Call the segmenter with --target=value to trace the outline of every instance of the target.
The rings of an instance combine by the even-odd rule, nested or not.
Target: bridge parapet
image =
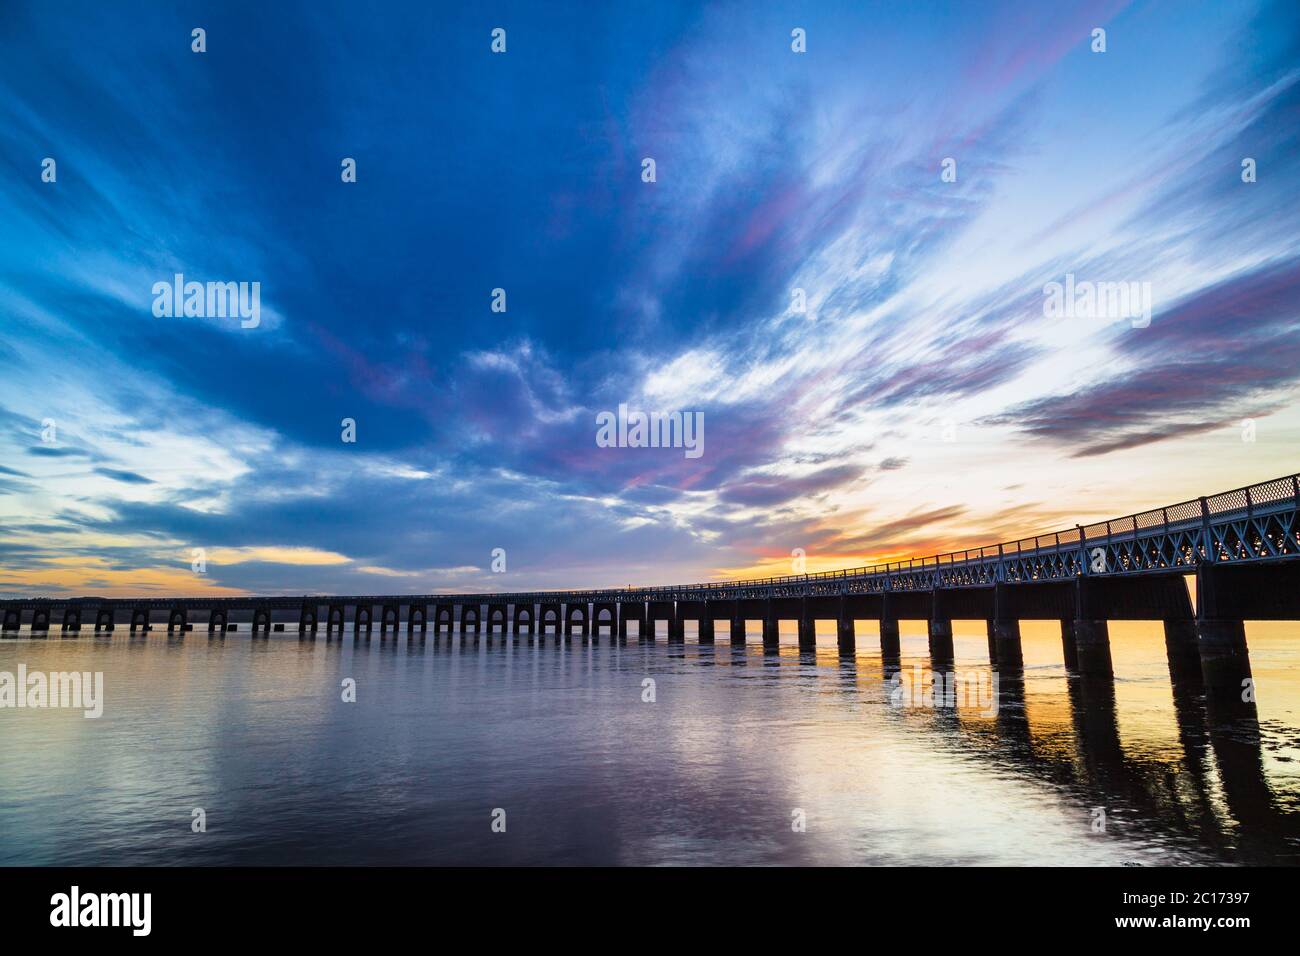
[[[1111,520],[1003,543],[880,565],[811,574],[745,580],[636,588],[522,592],[512,593],[341,596],[311,595],[214,598],[123,598],[38,596],[0,599],[6,629],[14,629],[14,612],[71,608],[78,616],[109,608],[157,610],[299,610],[306,604],[368,608],[390,605],[562,604],[730,601],[817,598],[994,586],[998,583],[1035,583],[1095,577],[1193,573],[1202,563],[1216,565],[1290,561],[1300,556],[1300,476],[1292,475],[1243,488]]]

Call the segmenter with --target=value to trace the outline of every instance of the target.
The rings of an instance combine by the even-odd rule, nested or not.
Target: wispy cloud
[[[0,383],[0,589],[12,592],[462,590],[654,581],[779,569],[799,547],[814,568],[936,550],[1131,509],[1289,471],[1300,446],[1300,191],[1296,123],[1300,18],[1290,2],[1165,7],[1116,1],[1057,6],[898,7],[887,16],[847,4],[805,10],[809,52],[793,54],[784,12],[726,4],[630,17],[616,9],[513,10],[511,53],[498,59],[457,41],[429,56],[428,37],[481,31],[472,13],[397,3],[382,17],[340,6],[328,28],[308,4],[214,10],[209,29],[222,48],[196,56],[176,15],[158,10],[129,24],[95,4],[56,14],[32,3],[10,4],[0,22],[0,298],[5,316]],[[1157,303],[1149,328],[1061,323],[1043,316],[1042,286],[1064,274],[1151,282]],[[150,287],[178,271],[202,280],[260,281],[266,320],[259,329],[151,314]],[[595,416],[619,406],[703,412],[706,452],[596,446]],[[1088,49],[1093,26],[1109,31],[1105,55]],[[339,181],[343,156],[358,160],[357,183]],[[58,182],[40,182],[43,157],[58,159]],[[193,547],[210,556],[205,576],[188,567]],[[1259,421],[1258,442],[1239,441],[1244,418]],[[491,571],[492,548],[506,549],[508,571]],[[1256,160],[1257,182],[1241,182],[1242,158]],[[656,159],[657,182],[641,182],[643,158]],[[943,159],[956,160],[956,182],[940,179]],[[505,313],[490,309],[495,288],[509,295]],[[292,41],[294,57],[261,56]]]

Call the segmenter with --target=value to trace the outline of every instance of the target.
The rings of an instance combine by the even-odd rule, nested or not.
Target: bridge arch
[[[585,602],[566,603],[565,610],[565,636],[571,636],[576,626],[582,636],[586,637],[589,633],[590,615],[588,607]]]
[[[593,603],[592,610],[591,634],[598,637],[602,628],[608,628],[611,637],[618,635],[619,608],[616,604],[608,602]]]
[[[557,604],[542,604],[539,608],[537,622],[538,626],[537,633],[544,637],[547,633],[551,628],[558,637],[561,633],[563,624],[562,608]]]

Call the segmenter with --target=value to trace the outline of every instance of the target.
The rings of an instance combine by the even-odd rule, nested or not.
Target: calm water
[[[1259,698],[1256,715],[1222,720],[1193,685],[1171,682],[1160,626],[1112,624],[1115,683],[1084,686],[1064,674],[1057,626],[1025,622],[1025,681],[1001,686],[998,713],[891,707],[874,630],[860,623],[858,655],[841,659],[828,632],[813,656],[788,645],[765,657],[755,632],[745,647],[657,644],[530,644],[493,638],[299,640],[293,633],[252,641],[245,629],[217,640],[197,631],[183,637],[114,635],[0,640],[0,671],[103,671],[106,709],[98,721],[71,710],[0,710],[0,864],[1142,864],[1299,861],[1300,847],[1300,632],[1292,626],[1247,628]],[[983,626],[957,624],[957,671],[988,674]],[[926,638],[904,623],[902,668],[929,664]],[[206,810],[207,833],[190,832],[195,807]],[[357,702],[342,702],[341,680],[356,679]],[[506,833],[491,832],[494,807],[506,812]],[[1106,810],[1105,833],[1094,832],[1094,807]],[[655,702],[642,702],[646,677],[654,679]],[[805,833],[792,829],[796,810],[807,820]]]

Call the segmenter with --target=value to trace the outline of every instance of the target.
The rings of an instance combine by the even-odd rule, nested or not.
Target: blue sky
[[[6,3],[0,20],[0,591],[11,593],[414,592],[637,584],[789,571],[794,548],[814,571],[982,544],[1193,497],[1298,470],[1300,356],[1300,11],[1293,3],[871,4],[392,4],[142,4]],[[1046,317],[1043,286],[1065,277],[1151,284],[1151,324]],[[261,282],[261,323],[153,315],[153,285],[180,272],[189,280]],[[704,413],[705,449],[597,447],[596,415],[620,406]],[[342,158],[357,160],[357,182],[341,182]],[[506,29],[506,53],[489,49],[495,27]],[[193,28],[206,29],[206,53],[191,51]],[[807,52],[791,51],[792,29],[806,30]],[[342,419],[355,419],[357,442],[341,441]],[[1241,181],[1244,157],[1256,160],[1257,181]],[[494,288],[506,289],[506,312],[490,309]],[[206,573],[192,572],[193,548],[205,549]],[[493,548],[506,551],[505,572],[490,571]],[[42,182],[44,158],[57,161],[57,180]],[[956,182],[940,178],[944,158],[956,160]]]

